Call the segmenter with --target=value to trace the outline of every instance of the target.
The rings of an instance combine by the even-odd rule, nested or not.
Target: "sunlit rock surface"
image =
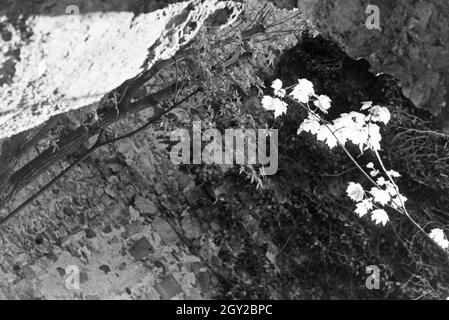
[[[444,0],[403,0],[397,1],[373,0],[368,3],[378,6],[380,15],[380,30],[366,28],[366,21],[370,14],[366,12],[368,2],[360,0],[298,0],[297,5],[312,21],[324,35],[335,40],[354,58],[362,57],[368,60],[374,72],[382,72],[389,73],[400,79],[403,85],[403,92],[416,106],[427,109],[436,115],[446,111],[449,100],[449,2]]]
[[[235,5],[230,2],[210,0],[204,1],[194,0],[172,4],[163,9],[135,15],[132,11],[136,1],[131,1],[128,6],[118,5],[122,10],[110,11],[102,1],[85,1],[78,6],[80,14],[65,14],[67,7],[74,2],[60,1],[35,1],[40,9],[32,8],[30,13],[12,12],[14,7],[3,5],[0,14],[1,33],[0,42],[0,139],[7,137],[34,127],[44,122],[51,116],[88,105],[98,101],[103,96],[159,59],[167,58],[173,55],[179,47],[192,39],[206,18],[218,9],[228,5],[235,9]],[[187,24],[192,21],[196,23],[194,29],[186,28]],[[151,56],[148,49],[157,41],[161,43],[155,48],[151,48]]]

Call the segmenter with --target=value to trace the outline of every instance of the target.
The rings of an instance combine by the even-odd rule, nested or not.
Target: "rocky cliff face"
[[[401,0],[397,1],[379,0],[366,1],[362,0],[298,0],[297,5],[312,21],[323,35],[337,41],[349,55],[355,58],[362,57],[369,61],[374,72],[385,72],[395,76],[401,80],[403,92],[416,106],[430,110],[435,116],[448,112],[449,88],[449,2],[442,0]],[[365,22],[372,12],[366,13],[368,4],[378,6],[380,17],[380,30],[367,28]]]
[[[0,45],[2,49],[0,53],[0,139],[5,138],[40,125],[52,116],[96,103],[105,95],[128,79],[132,78],[159,59],[166,59],[172,56],[180,47],[193,39],[205,20],[213,13],[225,7],[237,11],[238,6],[228,1],[209,0],[205,1],[194,0],[173,4],[163,9],[146,13],[134,14],[135,6],[142,1],[131,1],[125,6],[119,3],[113,12],[110,2],[107,6],[103,1],[91,0],[79,1],[75,7],[72,2],[46,0],[32,2],[19,8],[5,5],[0,5]],[[76,14],[65,14],[68,8],[74,10]]]

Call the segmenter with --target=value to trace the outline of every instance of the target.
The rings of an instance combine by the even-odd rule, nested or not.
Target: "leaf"
[[[431,239],[435,241],[440,247],[446,250],[449,248],[449,241],[447,240],[443,230],[438,228],[436,228],[431,231],[429,235]]]
[[[395,208],[397,209],[402,207],[404,206],[407,199],[406,197],[400,194],[398,195],[400,196],[393,197],[391,201],[391,205]]]
[[[281,80],[277,79],[275,80],[274,80],[271,87],[272,87],[274,91],[274,95],[279,97],[282,98],[285,96],[286,92],[286,90],[282,88],[283,84]]]
[[[389,220],[389,218],[385,210],[381,209],[377,209],[372,212],[371,219],[377,224],[381,223],[384,227]]]
[[[392,177],[401,177],[401,175],[397,172],[393,170],[389,170],[388,172],[387,170],[387,174]]]
[[[375,122],[381,122],[385,124],[385,125],[390,121],[391,117],[389,110],[385,107],[381,107],[376,105],[376,106],[371,107],[370,112],[371,115],[370,116],[371,120]]]
[[[317,135],[317,139],[326,143],[331,149],[338,145],[338,143],[337,139],[334,135],[333,132],[334,132],[338,131],[331,125],[321,125],[319,129],[319,131]]]
[[[262,105],[264,109],[269,110],[274,110],[274,116],[277,117],[286,112],[287,108],[287,104],[279,99],[277,98],[273,98],[269,96],[264,96],[262,99]]]
[[[310,97],[315,94],[314,92],[313,83],[306,79],[299,79],[297,84],[293,89],[290,94],[294,99],[302,103],[306,103],[308,102]]]
[[[379,177],[376,182],[379,186],[381,186],[385,185],[386,181],[385,181],[384,177]]]
[[[370,171],[370,173],[371,177],[375,177],[380,174],[379,170],[373,169],[375,170]]]
[[[379,151],[381,148],[380,143],[381,139],[380,128],[378,125],[374,124],[371,123],[368,127],[369,139],[369,146],[371,149]]]
[[[368,109],[372,107],[372,101],[365,101],[367,102],[362,102],[362,105],[361,110],[363,111]]]
[[[374,201],[382,205],[386,205],[391,199],[390,195],[387,191],[379,189],[374,187],[375,188],[372,188],[370,192],[374,198]]]
[[[373,206],[372,201],[371,199],[366,199],[356,204],[355,214],[356,213],[360,216],[358,217],[362,217],[367,214],[369,210],[371,210]]]
[[[346,191],[347,194],[349,198],[356,202],[362,201],[364,196],[364,190],[362,186],[358,183],[350,182]]]
[[[321,96],[318,96],[316,101],[314,101],[314,103],[322,112],[327,113],[327,111],[331,106],[331,100],[328,96],[324,95],[319,95]]]
[[[313,134],[318,134],[321,125],[316,117],[310,113],[309,112],[309,117],[303,121],[298,130],[297,134],[299,134],[304,131],[307,132],[309,132]]]

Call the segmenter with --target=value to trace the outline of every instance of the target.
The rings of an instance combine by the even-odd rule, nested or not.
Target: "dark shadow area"
[[[279,171],[268,179],[265,188],[258,190],[237,172],[229,172],[224,176],[210,167],[188,168],[197,174],[198,185],[202,186],[219,182],[226,192],[224,198],[213,205],[198,202],[196,216],[203,224],[214,220],[220,231],[215,240],[220,246],[219,261],[212,266],[218,275],[223,289],[218,298],[227,299],[404,299],[415,298],[423,294],[423,285],[409,280],[413,276],[431,279],[433,288],[447,288],[447,260],[402,217],[390,211],[391,223],[382,228],[366,218],[359,218],[354,212],[354,204],[345,194],[348,181],[363,181],[361,174],[357,171],[342,150],[331,150],[308,134],[297,135],[298,126],[305,117],[304,110],[291,106],[286,114],[270,121],[269,127],[279,129]],[[301,42],[281,55],[275,75],[266,77],[265,86],[269,88],[274,79],[281,79],[286,87],[295,84],[300,77],[314,82],[316,93],[329,95],[333,102],[329,114],[329,120],[344,112],[359,111],[362,102],[370,100],[377,104],[387,106],[393,114],[393,121],[383,132],[385,146],[382,153],[388,166],[401,171],[400,190],[406,190],[410,212],[418,219],[423,218],[422,210],[432,205],[441,210],[447,207],[447,191],[428,188],[416,182],[414,176],[408,174],[397,143],[391,138],[398,123],[412,128],[414,124],[401,119],[403,113],[420,118],[423,122],[432,120],[430,113],[416,108],[402,94],[397,79],[386,74],[377,76],[369,71],[370,66],[366,61],[351,59],[334,43],[321,37],[310,37],[305,33]],[[377,291],[366,288],[366,266],[379,265],[381,285]],[[364,154],[357,159],[363,164],[373,160],[372,155]],[[444,293],[431,289],[429,297]],[[200,249],[192,245],[192,252]],[[358,150],[351,149],[355,156]],[[272,93],[268,88],[266,94]]]

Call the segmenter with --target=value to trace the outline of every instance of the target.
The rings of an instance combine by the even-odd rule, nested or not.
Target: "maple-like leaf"
[[[355,214],[356,213],[360,216],[358,217],[362,217],[367,214],[369,210],[371,210],[373,206],[372,201],[371,199],[366,199],[356,204]]]
[[[364,194],[364,190],[362,186],[358,183],[350,182],[346,191],[347,194],[349,198],[350,198],[354,201],[358,202],[363,200]]]
[[[435,241],[440,247],[446,250],[449,248],[449,241],[447,240],[443,230],[438,228],[436,228],[431,231],[429,235],[431,239]]]
[[[338,142],[336,137],[333,133],[337,132],[336,128],[331,125],[324,125],[324,124],[320,126],[317,136],[317,139],[326,143],[329,148],[331,149],[338,145]]]
[[[283,84],[281,80],[277,79],[275,80],[274,80],[271,87],[272,87],[274,91],[274,95],[279,97],[282,98],[285,96],[286,92],[286,90],[282,88]]]
[[[321,126],[319,121],[316,116],[315,116],[310,113],[309,112],[309,116],[303,121],[298,130],[297,134],[299,134],[304,131],[307,132],[309,132],[313,134],[318,134],[319,131]]]
[[[382,205],[386,205],[390,200],[391,199],[390,194],[386,191],[375,187],[371,189],[370,192],[374,199],[374,201]]]
[[[264,109],[269,110],[273,110],[274,112],[274,116],[277,117],[286,112],[287,108],[287,104],[281,100],[277,98],[273,98],[269,96],[264,96],[262,99],[262,105]]]
[[[377,224],[381,223],[384,227],[389,220],[389,218],[385,210],[381,209],[377,209],[372,211],[371,219]]]
[[[302,103],[306,103],[310,100],[308,99],[315,94],[314,92],[313,83],[306,79],[299,79],[297,84],[293,89],[290,94],[293,98]]]

